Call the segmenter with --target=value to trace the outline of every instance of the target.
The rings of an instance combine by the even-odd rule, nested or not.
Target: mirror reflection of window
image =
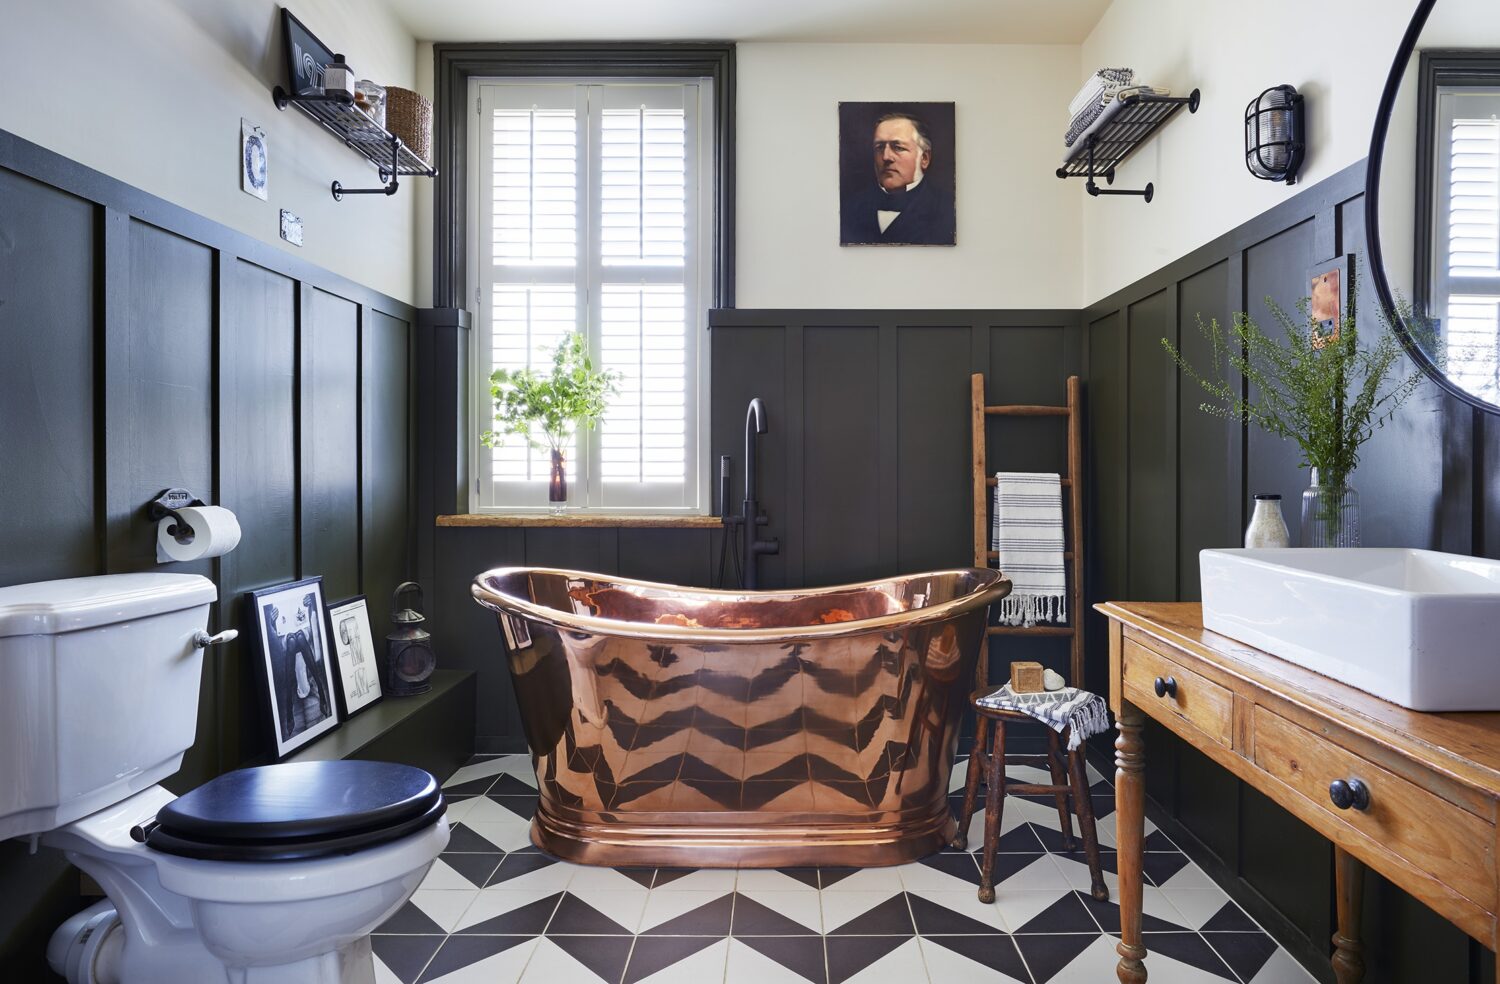
[[[1428,316],[1440,326],[1449,377],[1465,389],[1494,403],[1500,392],[1500,87],[1486,86],[1441,85],[1436,88],[1434,161],[1431,291],[1426,307]]]

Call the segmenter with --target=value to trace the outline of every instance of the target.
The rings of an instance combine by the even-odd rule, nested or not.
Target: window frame
[[[591,87],[612,88],[609,98],[638,87],[637,97],[649,101],[648,88],[681,87],[697,96],[688,115],[693,144],[686,149],[692,221],[685,230],[689,259],[680,267],[635,270],[641,283],[682,283],[685,309],[686,462],[682,483],[613,483],[607,493],[602,477],[599,430],[577,433],[568,471],[582,470],[582,483],[570,474],[571,499],[583,498],[583,504],[569,507],[583,514],[704,515],[710,510],[708,393],[709,389],[708,299],[714,295],[710,255],[715,229],[711,183],[697,170],[705,159],[714,171],[714,91],[712,78],[491,78],[474,76],[469,81],[466,97],[480,119],[485,108],[495,107],[494,88],[511,86],[541,102],[572,105],[579,142],[579,177],[593,187],[600,164],[599,130],[608,97],[601,101],[598,114],[589,109],[590,101],[605,94]],[[518,271],[489,277],[480,270],[486,254],[480,240],[486,225],[478,213],[490,200],[479,179],[486,173],[488,132],[472,133],[467,152],[469,180],[468,199],[476,204],[468,230],[466,293],[474,307],[469,360],[472,367],[469,452],[475,478],[470,489],[470,512],[532,514],[550,510],[531,485],[543,488],[546,483],[507,483],[503,489],[492,478],[490,451],[478,438],[492,426],[480,409],[487,404],[492,294],[485,289],[499,283],[525,284],[527,278]],[[576,329],[583,330],[596,365],[602,365],[601,339],[603,287],[611,286],[598,247],[599,202],[585,194],[578,212],[578,248],[571,275],[575,289]],[[561,274],[561,268],[542,268],[546,274]]]
[[[473,304],[470,282],[470,121],[477,119],[468,86],[472,78],[588,80],[711,79],[713,87],[713,124],[704,134],[713,147],[711,273],[704,297],[706,309],[734,308],[736,46],[731,42],[702,42],[494,43],[438,43],[433,46],[435,108],[433,226],[433,307],[462,323]],[[472,474],[473,457],[467,452],[477,430],[478,401],[471,396],[455,405],[456,423],[468,433],[455,445],[445,443],[435,467],[460,477],[460,493],[472,502],[482,477]],[[709,407],[706,387],[699,396],[700,441],[707,441]],[[438,365],[439,378],[458,379],[466,387],[473,378],[469,365],[459,365],[457,378]],[[708,485],[709,457],[705,452],[696,464],[697,480]],[[704,496],[693,511],[704,514],[711,507]],[[467,346],[460,346],[457,356],[460,362],[470,358]],[[698,360],[707,372],[707,352]],[[707,321],[700,340],[706,345]]]
[[[1446,213],[1439,209],[1440,194],[1447,184],[1448,176],[1437,172],[1443,156],[1439,146],[1444,137],[1441,124],[1440,96],[1455,89],[1470,88],[1500,88],[1500,49],[1430,49],[1420,52],[1418,80],[1413,238],[1413,284],[1412,311],[1419,316],[1446,320],[1446,308],[1439,310],[1435,307],[1436,293],[1448,286],[1448,277],[1437,273],[1437,263],[1446,261],[1446,238],[1441,249],[1435,246],[1435,234],[1440,226],[1446,231]]]

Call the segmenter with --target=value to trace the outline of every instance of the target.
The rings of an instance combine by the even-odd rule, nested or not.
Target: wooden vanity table
[[[1204,629],[1198,603],[1108,603],[1095,607],[1109,618],[1109,702],[1118,722],[1116,795],[1121,939],[1118,976],[1122,984],[1139,984],[1148,978],[1141,932],[1145,753],[1141,729],[1149,715],[1328,838],[1335,845],[1337,918],[1332,964],[1338,984],[1355,984],[1363,975],[1359,927],[1364,866],[1371,867],[1491,949],[1497,948],[1497,803],[1500,799],[1500,713],[1422,713],[1410,711]]]

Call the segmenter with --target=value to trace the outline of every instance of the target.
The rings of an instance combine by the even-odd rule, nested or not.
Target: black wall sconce
[[[1248,104],[1245,115],[1245,145],[1246,165],[1252,176],[1293,185],[1305,155],[1305,117],[1304,100],[1292,85],[1279,85],[1267,89]]]

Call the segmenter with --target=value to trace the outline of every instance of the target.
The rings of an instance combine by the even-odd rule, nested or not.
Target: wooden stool
[[[977,699],[992,692],[994,688],[982,688],[970,698],[976,714],[975,746],[968,761],[965,795],[958,830],[950,846],[957,850],[966,850],[966,832],[973,813],[981,779],[987,784],[987,796],[979,900],[985,903],[994,902],[993,867],[997,849],[1005,795],[1055,795],[1060,821],[1063,849],[1071,853],[1076,849],[1068,801],[1071,795],[1077,815],[1091,877],[1091,894],[1096,900],[1107,901],[1110,895],[1102,874],[1094,813],[1087,777],[1083,745],[1071,752],[1063,753],[1070,732],[1066,729],[1060,734],[1047,728],[1048,743],[1047,760],[1052,783],[1044,785],[1008,782],[1005,773],[1005,739],[1007,722],[1028,722],[1036,720],[1019,712],[992,709],[980,705]]]

